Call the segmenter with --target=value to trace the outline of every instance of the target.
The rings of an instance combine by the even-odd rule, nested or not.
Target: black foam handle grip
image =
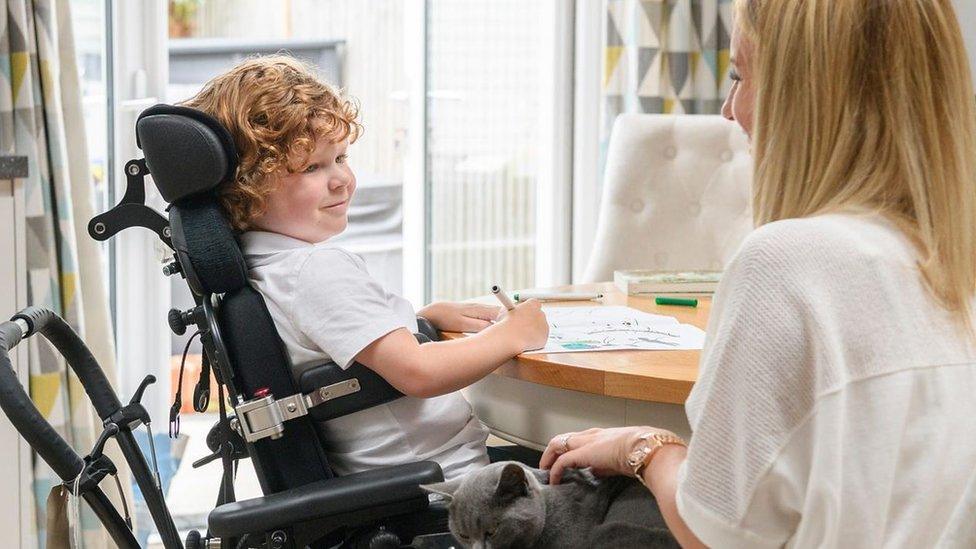
[[[13,322],[0,323],[0,407],[20,434],[28,443],[55,472],[64,481],[74,480],[84,466],[84,462],[43,417],[37,409],[22,386],[12,366],[8,353],[20,341],[23,336],[20,326]]]
[[[40,333],[53,344],[79,378],[99,416],[104,422],[121,408],[121,403],[101,368],[85,344],[69,325],[59,316],[50,310],[36,307],[28,307],[12,318],[25,320],[30,326],[29,334]]]

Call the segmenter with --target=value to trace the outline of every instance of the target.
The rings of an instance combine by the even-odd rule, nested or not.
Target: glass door
[[[499,0],[428,0],[426,18],[427,115],[426,120],[427,267],[426,298],[458,300],[486,294],[494,283],[511,290],[568,281],[569,166],[572,148],[570,123],[572,40],[572,2]]]

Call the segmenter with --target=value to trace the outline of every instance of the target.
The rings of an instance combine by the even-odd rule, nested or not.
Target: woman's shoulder
[[[821,278],[826,274],[833,276],[876,270],[888,266],[915,266],[914,252],[906,235],[891,222],[880,216],[867,214],[842,214],[838,213],[775,221],[757,228],[745,238],[730,266],[730,270],[737,268],[751,270],[759,269],[782,278]]]

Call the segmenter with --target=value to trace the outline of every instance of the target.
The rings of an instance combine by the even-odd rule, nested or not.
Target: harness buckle
[[[266,438],[277,439],[284,434],[284,422],[307,415],[309,409],[334,399],[361,391],[359,380],[354,378],[319,388],[307,395],[295,394],[277,400],[271,394],[239,404],[236,408],[238,418],[237,429],[243,438],[249,443]]]

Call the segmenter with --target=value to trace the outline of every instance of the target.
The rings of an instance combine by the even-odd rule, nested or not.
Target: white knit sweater
[[[711,547],[976,547],[976,346],[949,313],[935,303],[921,278],[915,249],[901,232],[880,217],[837,215],[780,221],[763,226],[749,236],[730,265],[715,297],[699,378],[685,406],[693,433],[687,461],[679,473],[678,508],[687,525]]]

